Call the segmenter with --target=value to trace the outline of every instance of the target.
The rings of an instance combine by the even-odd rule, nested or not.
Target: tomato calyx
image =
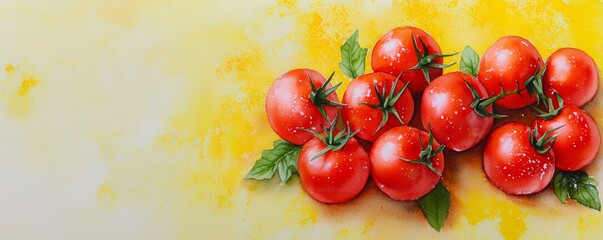
[[[432,82],[429,76],[429,68],[439,68],[441,69],[449,67],[457,63],[455,62],[448,64],[440,64],[433,62],[434,59],[439,58],[454,56],[459,54],[459,52],[448,54],[440,54],[438,53],[430,55],[427,46],[424,42],[419,36],[416,36],[420,43],[423,50],[423,54],[419,53],[419,48],[415,39],[415,35],[413,33],[412,38],[413,45],[417,56],[418,64],[407,70],[422,70],[426,81],[428,83]]]
[[[519,85],[518,83],[515,89],[516,90],[505,92],[502,86],[499,94],[491,97],[485,98],[481,98],[478,93],[476,89],[471,86],[466,80],[464,80],[466,85],[472,93],[474,100],[469,106],[474,109],[477,114],[483,117],[492,117],[496,119],[499,119],[507,117],[507,115],[495,114],[497,113],[487,111],[486,108],[494,103],[499,100],[511,94],[519,94],[522,89],[519,89]]]
[[[308,74],[308,79],[310,82],[312,91],[309,96],[312,103],[317,106],[318,110],[326,121],[329,122],[328,117],[324,108],[324,105],[339,107],[345,106],[345,104],[338,103],[327,99],[327,96],[334,92],[344,82],[341,82],[336,85],[332,87],[327,89],[327,85],[329,84],[333,77],[335,72],[333,72],[325,82],[317,89],[314,84],[309,75]]]
[[[348,123],[347,128],[340,131],[336,134],[335,132],[336,128],[335,128],[337,121],[337,117],[332,121],[330,121],[330,125],[328,128],[322,125],[324,135],[312,130],[308,129],[301,128],[301,129],[313,135],[327,145],[327,146],[311,159],[311,161],[317,159],[325,154],[329,151],[335,151],[339,150],[344,147],[353,136],[359,132],[359,130],[352,132],[351,131]]]
[[[537,152],[538,153],[542,155],[547,153],[551,150],[556,138],[559,134],[556,134],[552,136],[550,136],[551,133],[565,126],[563,125],[556,128],[546,131],[542,136],[538,137],[539,134],[537,125],[532,131],[532,133],[530,138],[530,142],[531,144]]]
[[[549,120],[553,118],[558,115],[561,111],[564,105],[564,101],[562,97],[559,94],[555,93],[555,96],[558,102],[558,108],[555,108],[553,102],[552,98],[545,96],[544,95],[546,104],[547,102],[547,107],[548,111],[546,112],[536,107],[532,106],[533,111],[534,111],[536,116],[540,117],[545,120]]]
[[[540,71],[538,71],[538,70],[540,66],[538,66],[535,73],[524,83],[524,87],[526,87],[528,92],[530,95],[534,95],[536,98],[536,105],[538,105],[542,99],[546,99],[546,97],[544,93],[543,83],[542,78],[546,70],[546,64],[545,62],[545,67]]]
[[[429,134],[429,138],[427,146],[423,145],[420,135],[419,136],[419,142],[421,146],[421,151],[418,159],[412,160],[400,157],[399,159],[406,162],[414,164],[423,164],[433,172],[441,178],[443,174],[436,170],[432,163],[430,159],[434,157],[438,154],[442,152],[446,145],[439,145],[441,146],[434,150],[433,147],[434,138],[432,133],[430,129]]]
[[[389,113],[392,113],[394,115],[401,125],[405,125],[396,109],[395,110],[394,106],[399,99],[407,88],[410,82],[406,83],[404,87],[398,92],[394,92],[399,82],[400,75],[396,79],[392,85],[388,94],[386,96],[386,87],[384,83],[383,88],[380,92],[377,86],[377,82],[373,80],[373,87],[379,101],[379,104],[371,104],[364,102],[358,104],[361,104],[370,107],[374,109],[382,109],[382,120],[377,128],[373,134],[373,136],[386,124],[389,118]]]

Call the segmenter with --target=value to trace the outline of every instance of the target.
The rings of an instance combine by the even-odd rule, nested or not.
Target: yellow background
[[[441,238],[476,239],[595,238],[603,235],[603,215],[572,202],[562,206],[550,189],[529,197],[511,197],[492,187],[481,170],[480,153],[482,145],[466,154],[447,154],[445,181],[452,193],[452,208],[443,230],[439,234],[430,228],[415,203],[391,201],[371,184],[353,201],[338,206],[317,203],[302,190],[296,177],[287,185],[280,185],[277,179],[260,182],[242,179],[264,149],[269,148],[277,137],[269,127],[263,108],[265,94],[276,77],[291,68],[308,67],[327,75],[336,70],[335,82],[345,82],[339,90],[340,98],[349,81],[339,70],[339,47],[355,29],[359,29],[361,46],[371,48],[380,36],[394,27],[412,25],[426,30],[436,39],[444,52],[461,51],[467,43],[481,54],[498,38],[504,35],[520,35],[530,40],[545,58],[558,47],[577,47],[589,53],[599,65],[603,64],[603,3],[599,1],[444,1],[435,4],[429,1],[396,2],[382,1],[94,1],[22,1],[0,2],[0,201],[0,239],[299,239],[322,238],[336,239]],[[599,91],[595,99],[585,107],[601,125],[603,91]],[[603,171],[600,152],[597,161],[585,170],[603,183]]]

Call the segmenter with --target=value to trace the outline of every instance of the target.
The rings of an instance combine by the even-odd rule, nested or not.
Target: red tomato
[[[507,36],[499,39],[486,51],[481,61],[479,69],[478,78],[488,91],[489,95],[498,95],[501,91],[501,85],[505,92],[513,90],[519,85],[520,88],[534,75],[539,73],[544,66],[541,56],[535,47],[526,39],[516,36]],[[525,89],[518,95],[510,95],[496,102],[497,105],[508,109],[517,109],[522,108],[536,102],[536,98],[527,91],[529,90]]]
[[[570,105],[582,106],[589,102],[594,96],[598,89],[599,78],[597,68],[593,59],[587,54],[579,49],[571,48],[561,48],[552,54],[547,60],[546,69],[543,79],[544,92],[549,97],[555,101],[555,106],[557,106],[556,100],[553,94],[558,93],[564,100],[565,104]]]
[[[426,152],[422,146],[428,147],[430,137],[428,133],[408,126],[400,126],[391,129],[383,134],[377,139],[372,148],[370,153],[371,165],[371,173],[374,181],[379,189],[395,200],[414,200],[430,192],[440,180],[440,176],[434,172],[434,170],[441,174],[444,169],[444,156],[438,143],[434,141],[431,148],[433,151],[429,155],[421,154],[421,152]],[[415,162],[413,163],[406,161],[420,159],[424,161],[423,164]],[[427,164],[431,165],[432,169],[429,168]],[[420,155],[425,155],[422,159]]]
[[[488,98],[488,94],[486,90],[478,80],[474,77],[465,73],[459,72],[452,72],[437,78],[426,88],[423,94],[421,104],[421,118],[424,129],[431,129],[435,139],[440,143],[444,144],[448,148],[457,151],[464,151],[476,145],[484,139],[490,130],[493,124],[493,118],[479,115],[470,105],[474,102],[475,98],[470,89],[466,86],[466,82],[472,86],[479,95],[479,98]],[[492,106],[488,105],[483,109],[492,113]]]
[[[439,46],[436,42],[429,34],[422,30],[411,26],[406,26],[393,29],[380,38],[373,49],[371,61],[372,69],[376,72],[384,72],[393,75],[397,77],[404,71],[400,78],[404,83],[411,82],[409,88],[413,94],[418,94],[422,92],[430,80],[442,75],[444,66],[440,66],[443,62],[443,57],[438,57],[431,59],[425,59],[421,66],[428,70],[429,79],[426,79],[422,70],[420,69],[405,71],[416,66],[421,61],[417,55],[417,49],[420,55],[433,55],[442,53]],[[426,54],[420,40],[424,43],[427,49]],[[418,48],[416,49],[413,43],[413,35]]]
[[[312,130],[321,133],[323,131],[321,126],[328,126],[329,124],[321,114],[317,106],[312,101],[310,94],[312,90],[310,79],[317,89],[326,82],[325,78],[319,73],[313,70],[307,69],[296,69],[285,73],[277,78],[270,89],[267,96],[265,104],[269,122],[272,128],[281,138],[294,144],[301,145],[314,137],[311,134],[300,129],[302,128]],[[329,119],[334,119],[337,115],[337,107],[331,106],[323,105],[326,113]],[[326,100],[334,102],[338,102],[336,91],[332,93],[326,96]],[[332,87],[328,83],[327,88]]]
[[[341,149],[327,152],[323,155],[313,160],[311,160],[328,146],[317,137],[305,143],[298,158],[298,169],[302,186],[309,195],[320,202],[329,203],[340,203],[348,201],[353,198],[361,192],[367,182],[370,171],[369,157],[360,144],[354,138],[350,138],[346,144]]]
[[[359,130],[357,136],[368,141],[373,142],[384,132],[394,127],[406,124],[410,121],[413,115],[414,107],[414,102],[411,94],[408,90],[404,89],[404,84],[400,82],[396,84],[396,77],[385,73],[370,73],[358,77],[349,84],[342,101],[346,106],[342,108],[342,116],[344,123],[349,123],[351,130],[354,131]],[[383,118],[387,118],[385,124],[381,126]],[[392,93],[391,89],[395,82],[396,86]],[[400,118],[398,120],[393,111],[397,113]],[[380,91],[376,92],[375,88]],[[400,93],[401,95],[395,96]]]
[[[548,120],[538,118],[532,123],[532,127],[538,127],[538,131],[542,133],[556,128],[560,128],[553,131],[551,135],[557,135],[555,142],[553,144],[552,148],[555,153],[556,161],[556,167],[565,171],[573,171],[578,170],[591,163],[595,158],[599,149],[600,143],[600,137],[598,128],[595,122],[588,113],[573,105],[568,105],[563,107],[558,115]]]
[[[487,176],[493,184],[506,193],[518,195],[530,194],[538,192],[544,189],[549,183],[553,177],[555,169],[555,155],[553,151],[549,151],[543,154],[538,153],[532,143],[531,138],[533,134],[530,128],[526,125],[516,122],[509,122],[493,131],[486,142],[483,158],[484,169]]]

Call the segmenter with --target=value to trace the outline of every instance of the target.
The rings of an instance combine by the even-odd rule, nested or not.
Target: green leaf
[[[600,211],[601,209],[601,205],[597,188],[596,188],[598,184],[595,179],[590,177],[584,171],[577,171],[571,172],[559,171],[554,178],[554,191],[559,200],[563,203],[566,203],[568,197],[574,199],[581,204],[587,207]]]
[[[282,183],[286,183],[293,174],[297,174],[297,160],[302,147],[283,140],[279,140],[273,143],[273,148],[268,150],[264,150],[260,159],[256,161],[256,162],[245,178],[250,179],[262,180],[267,179],[272,179],[278,170],[279,178]]]
[[[418,199],[419,206],[429,223],[435,230],[439,232],[443,226],[444,222],[448,215],[450,207],[450,194],[446,187],[440,182],[439,182],[431,192],[424,196]]]
[[[340,63],[340,67],[344,74],[349,77],[353,79],[363,74],[365,67],[365,59],[367,54],[368,48],[361,48],[357,40],[359,33],[357,29],[346,41],[340,48],[341,54],[342,59]]]
[[[463,51],[461,57],[460,67],[460,71],[464,72],[473,76],[476,77],[479,71],[480,57],[473,49],[468,46],[466,46]]]
[[[561,202],[565,204],[569,195],[569,184],[566,178],[560,172],[554,176],[554,190],[555,194]]]

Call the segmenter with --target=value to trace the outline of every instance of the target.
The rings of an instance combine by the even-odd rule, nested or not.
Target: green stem
[[[316,105],[323,118],[328,122],[330,122],[327,115],[324,107],[325,105],[337,107],[342,107],[346,105],[333,101],[329,100],[327,97],[337,89],[344,82],[341,82],[330,88],[326,88],[331,81],[333,77],[335,72],[332,72],[328,79],[317,89],[309,75],[308,74],[308,79],[311,85],[311,91],[309,97],[312,103]]]
[[[544,120],[548,120],[553,118],[559,114],[563,108],[564,104],[564,100],[562,98],[559,94],[555,93],[555,97],[556,97],[558,103],[558,107],[556,108],[554,107],[553,100],[547,96],[544,96],[544,101],[546,102],[547,106],[547,111],[546,112],[534,106],[531,108],[535,111],[535,115],[544,119]]]
[[[481,98],[477,92],[478,91],[474,88],[465,80],[465,84],[470,90],[475,100],[470,105],[478,115],[485,117],[492,117],[496,119],[507,117],[506,115],[502,115],[493,113],[486,110],[487,107],[493,104],[497,101],[509,95],[514,94],[518,94],[524,89],[519,89],[519,83],[516,87],[514,91],[505,92],[501,84],[501,92],[497,95],[487,98]]]
[[[556,128],[547,131],[540,137],[538,137],[539,133],[538,132],[538,126],[534,127],[531,139],[531,143],[534,148],[540,155],[548,153],[551,150],[556,138],[560,133],[550,136],[551,133],[555,131],[565,126],[563,125]]]
[[[429,135],[428,145],[426,146],[423,145],[420,135],[419,136],[419,142],[421,146],[421,151],[418,159],[412,160],[401,158],[399,159],[406,162],[414,164],[422,164],[424,165],[433,172],[440,177],[442,177],[442,173],[438,172],[432,164],[431,159],[438,154],[442,152],[446,145],[441,145],[436,149],[434,151],[433,146],[434,140],[433,135],[430,128]]]
[[[329,121],[330,125],[327,129],[323,125],[324,135],[309,129],[301,128],[301,130],[305,131],[310,133],[319,139],[327,145],[327,146],[316,155],[310,160],[315,160],[330,151],[335,151],[339,150],[344,147],[353,136],[359,132],[357,131],[351,132],[349,124],[347,124],[347,128],[341,131],[337,134],[335,134],[337,119],[336,117],[333,121]]]
[[[429,68],[439,68],[441,69],[449,67],[457,63],[455,62],[448,64],[442,64],[434,63],[433,60],[437,58],[441,58],[453,56],[459,54],[459,52],[452,53],[448,54],[435,53],[430,55],[428,47],[425,43],[420,37],[413,34],[412,37],[413,46],[417,56],[417,64],[408,70],[421,70],[428,84],[431,80],[429,74]],[[418,39],[421,46],[423,50],[423,55],[419,51],[419,47],[416,42],[415,37]]]
[[[376,95],[379,101],[379,104],[359,103],[360,104],[370,107],[374,109],[382,109],[382,120],[375,132],[372,134],[374,135],[382,129],[382,128],[387,122],[389,118],[389,114],[392,113],[400,123],[401,125],[405,125],[394,106],[401,97],[401,96],[407,88],[410,82],[406,83],[404,87],[400,91],[396,91],[402,72],[396,79],[390,88],[389,92],[386,95],[386,86],[384,82],[381,92],[377,86],[377,82],[373,80],[373,87]]]

